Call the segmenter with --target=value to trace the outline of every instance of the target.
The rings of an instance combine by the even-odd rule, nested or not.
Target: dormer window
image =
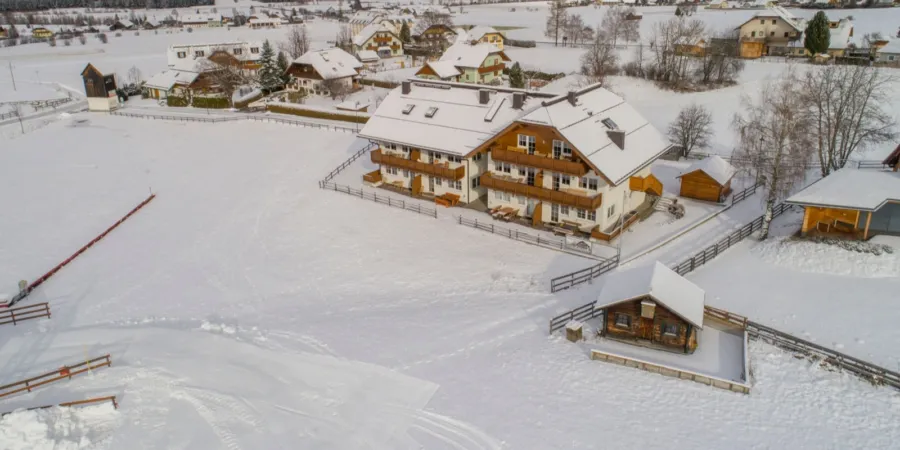
[[[195,57],[204,57],[205,53],[205,52],[201,50],[198,50],[194,52]]]
[[[610,118],[606,118],[601,121],[602,124],[607,128],[611,130],[615,130],[619,128],[618,127],[616,123],[611,119]]]
[[[438,110],[438,108],[436,107],[429,107],[427,111],[425,112],[425,116],[426,118],[430,118],[434,117],[434,116]]]

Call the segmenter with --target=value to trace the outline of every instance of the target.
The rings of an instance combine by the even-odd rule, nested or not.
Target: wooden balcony
[[[489,173],[481,174],[480,180],[480,184],[485,187],[552,203],[560,204],[588,210],[595,210],[602,204],[602,195],[599,194],[593,197],[581,196],[559,191],[556,191],[536,186],[532,186],[498,177]]]
[[[374,184],[382,182],[382,175],[379,169],[369,173],[364,174],[363,178],[365,182]]]
[[[477,70],[479,74],[483,74],[485,73],[498,71],[501,72],[505,69],[505,63],[502,63],[491,66],[481,67],[480,66]]]
[[[629,186],[630,190],[643,192],[657,196],[661,196],[663,192],[663,185],[656,177],[651,174],[646,177],[638,177],[634,176],[629,179]]]
[[[379,149],[371,152],[371,161],[375,163],[412,171],[420,174],[424,174],[452,180],[461,180],[465,175],[465,167],[450,168],[448,163],[438,164],[431,164],[419,161],[412,160],[397,156],[385,154]]]
[[[581,177],[587,173],[587,167],[583,164],[572,161],[560,159],[555,159],[538,155],[533,155],[525,153],[523,149],[516,147],[508,147],[507,149],[495,148],[491,150],[492,159],[513,164],[542,169]]]

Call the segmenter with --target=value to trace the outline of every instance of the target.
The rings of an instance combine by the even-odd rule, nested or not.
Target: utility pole
[[[17,90],[15,82],[15,79],[12,66],[12,62],[10,61],[9,60],[8,64],[14,90],[15,91]]]
[[[15,107],[15,110],[18,121],[20,125],[21,131],[24,136],[25,132],[24,127],[22,120],[21,113],[21,105],[17,103],[14,107]]]

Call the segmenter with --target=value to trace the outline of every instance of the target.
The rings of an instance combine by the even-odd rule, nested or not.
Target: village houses
[[[452,29],[446,25],[442,24],[436,24],[430,26],[418,34],[413,36],[416,43],[427,48],[436,49],[443,51],[454,43],[457,37],[457,33]]]
[[[495,45],[501,52],[504,48],[504,42],[505,38],[502,34],[492,27],[486,26],[475,26],[466,32],[464,40],[470,43],[489,43]]]
[[[757,14],[738,27],[740,44],[739,53],[742,58],[758,58],[764,56],[810,56],[804,46],[803,38],[806,26],[806,21],[795,16],[784,8],[777,6],[772,6]],[[828,52],[829,56],[843,56],[853,36],[853,26],[851,18],[845,18],[829,22],[830,36],[830,44]]]
[[[353,39],[353,52],[358,54],[361,51],[368,50],[375,51],[379,57],[384,58],[399,56],[403,56],[403,44],[398,35],[387,26],[382,24],[372,24],[363,29]]]
[[[367,183],[434,199],[439,205],[475,204],[495,215],[502,215],[505,220],[523,220],[535,226],[563,226],[605,240],[623,223],[631,224],[636,216],[636,209],[648,200],[648,195],[661,196],[663,186],[650,173],[650,164],[671,148],[667,140],[633,108],[620,97],[596,85],[562,95],[437,81],[407,80],[385,98],[359,135],[379,145],[370,158],[381,167],[363,178]]]
[[[310,51],[292,61],[287,70],[290,79],[285,88],[292,91],[301,91],[311,95],[336,95],[342,93],[348,93],[357,87],[359,72],[363,65],[359,60],[338,47],[326,50]]]
[[[472,45],[465,43],[457,43],[447,49],[438,61],[428,61],[415,75],[421,78],[448,81],[457,81],[466,83],[487,84],[499,82],[505,67],[505,63],[510,60],[505,53],[492,44],[482,43]]]
[[[258,42],[225,42],[227,43],[207,44],[173,45],[167,49],[168,68],[145,81],[143,88],[147,91],[150,98],[163,99],[171,95],[179,97],[189,97],[196,94],[213,95],[220,91],[208,75],[225,66],[234,68],[249,76],[255,74],[259,67],[262,44]]]

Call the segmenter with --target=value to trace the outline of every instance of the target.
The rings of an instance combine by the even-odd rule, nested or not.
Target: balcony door
[[[535,178],[536,172],[534,168],[527,168],[526,171],[526,184],[530,186],[535,186]]]
[[[434,193],[434,178],[433,176],[429,176],[429,192]]]
[[[551,204],[551,222],[559,222],[559,208],[558,204],[553,203],[555,204]]]
[[[560,175],[558,174],[553,174],[552,183],[553,181],[553,190],[558,191],[560,190]]]

